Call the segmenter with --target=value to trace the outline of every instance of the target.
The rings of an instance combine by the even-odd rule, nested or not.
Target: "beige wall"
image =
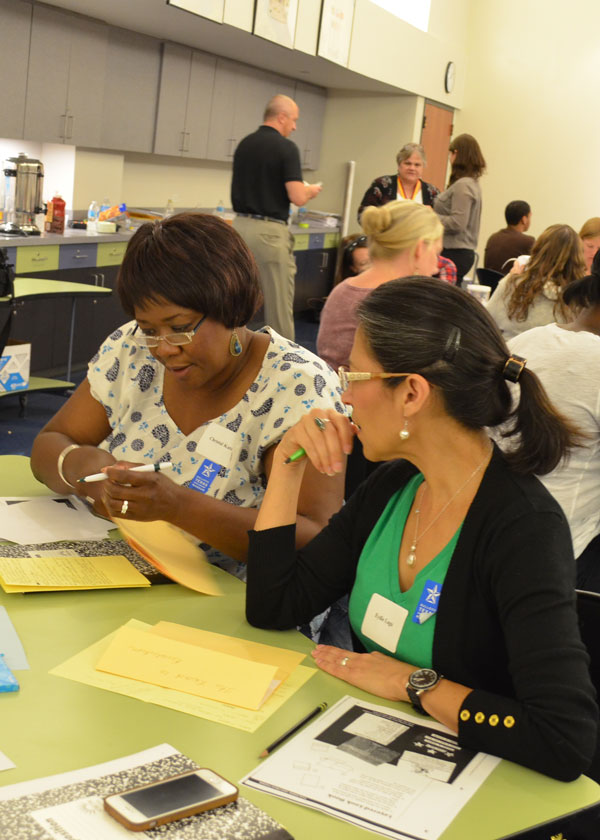
[[[355,160],[354,186],[350,215],[350,232],[359,229],[356,219],[357,208],[366,189],[375,177],[396,172],[395,156],[399,148],[406,142],[418,139],[422,117],[423,99],[415,96],[359,95],[337,90],[329,94],[325,118],[320,168],[316,173],[311,173],[311,180],[323,182],[323,191],[311,204],[314,208],[342,213],[349,160]]]
[[[568,223],[578,230],[586,218],[600,215],[600,167],[598,161],[597,137],[600,129],[600,6],[597,0],[574,0],[567,6],[546,0],[472,0],[468,49],[469,65],[463,108],[455,120],[456,133],[467,131],[478,138],[488,165],[488,174],[482,179],[483,209],[479,248],[481,257],[488,235],[504,225],[503,209],[509,200],[518,199],[530,201],[533,213],[532,232],[535,236],[552,223]]]

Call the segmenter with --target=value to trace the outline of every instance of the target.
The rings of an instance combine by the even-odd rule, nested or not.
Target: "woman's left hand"
[[[311,653],[318,667],[330,674],[343,680],[356,687],[386,699],[398,701],[408,701],[405,687],[410,674],[417,669],[414,666],[378,652],[361,654],[326,645],[318,645]]]
[[[102,500],[111,517],[120,517],[142,521],[171,520],[179,502],[178,497],[182,488],[169,478],[159,472],[137,472],[127,468],[134,465],[127,462],[118,462],[114,465],[103,469],[109,479],[103,482]]]

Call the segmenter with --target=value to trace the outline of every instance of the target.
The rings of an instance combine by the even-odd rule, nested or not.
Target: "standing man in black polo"
[[[298,106],[292,99],[283,95],[276,95],[267,103],[261,127],[238,143],[234,156],[231,194],[233,210],[237,213],[233,224],[252,252],[258,264],[264,299],[265,320],[275,331],[291,340],[295,339],[293,315],[294,285],[296,266],[293,254],[293,239],[288,226],[290,202],[301,207],[321,191],[320,184],[304,184],[297,145],[287,138],[295,130],[299,112]]]

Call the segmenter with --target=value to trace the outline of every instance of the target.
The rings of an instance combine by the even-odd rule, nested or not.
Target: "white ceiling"
[[[46,4],[62,8],[104,21],[109,24],[144,33],[157,38],[187,45],[205,51],[328,88],[384,93],[403,94],[402,90],[351,71],[324,59],[280,46],[229,25],[216,23],[168,5],[165,0],[103,0],[93,4],[86,0],[45,0]]]

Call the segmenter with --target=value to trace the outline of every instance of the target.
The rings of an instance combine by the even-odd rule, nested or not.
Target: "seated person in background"
[[[338,379],[317,356],[266,328],[254,333],[245,326],[257,308],[261,295],[255,261],[238,233],[218,218],[202,214],[181,214],[141,226],[130,241],[119,273],[118,292],[124,310],[136,319],[115,330],[90,362],[87,378],[35,439],[31,459],[33,474],[55,491],[90,497],[97,513],[140,520],[166,520],[218,550],[224,556],[219,564],[238,574],[247,552],[247,529],[252,527],[264,494],[276,445],[287,428],[313,404],[342,411]],[[324,476],[313,468],[307,473],[299,503],[299,543],[305,543],[319,531],[342,503],[343,479]],[[172,461],[175,471],[147,473],[129,471],[128,466]],[[109,480],[79,485],[78,478],[104,470]]]
[[[349,278],[334,288],[328,297],[322,312],[317,340],[317,353],[335,369],[347,363],[357,325],[356,309],[360,303],[374,288],[387,281],[416,274],[431,275],[438,270],[438,256],[441,249],[442,225],[431,208],[411,201],[395,201],[380,207],[367,207],[362,215],[361,224],[367,236],[371,261],[369,268],[357,276]]]
[[[360,223],[363,210],[368,206],[381,206],[393,200],[410,200],[430,206],[440,191],[433,185],[421,180],[421,175],[426,162],[425,152],[423,146],[417,143],[407,143],[401,148],[396,157],[397,165],[397,174],[379,177],[375,179],[365,193],[358,210],[358,219]]]
[[[464,291],[430,278],[409,278],[380,285],[360,306],[358,329],[347,374],[342,380],[345,402],[353,408],[353,423],[334,412],[312,411],[285,434],[275,454],[270,480],[249,544],[246,612],[249,623],[264,628],[291,628],[350,591],[350,618],[358,650],[354,652],[320,644],[312,653],[317,665],[328,673],[372,694],[396,701],[407,701],[457,732],[460,746],[491,753],[568,782],[587,771],[595,754],[598,711],[588,669],[589,658],[579,635],[574,592],[574,565],[569,528],[561,508],[534,475],[549,473],[572,446],[574,431],[553,409],[536,375],[510,354],[495,324],[480,303]],[[391,461],[379,467],[313,541],[297,552],[295,544],[296,504],[308,461],[327,475],[340,469],[357,433],[370,460]],[[513,420],[521,444],[506,455],[491,444],[486,430],[508,420],[512,402],[507,380],[519,382],[521,399]],[[284,462],[300,446],[308,456],[289,465]]]
[[[536,238],[525,233],[529,229],[531,221],[531,207],[526,201],[516,200],[510,202],[505,209],[505,216],[507,227],[491,235],[486,243],[484,258],[484,267],[506,274],[510,269],[510,264],[513,259],[523,255],[529,255]]]
[[[341,255],[333,286],[336,286],[344,280],[350,277],[354,277],[367,269],[370,265],[370,259],[367,238],[365,234],[354,233],[342,238],[340,245]]]
[[[564,289],[563,299],[575,312],[575,319],[569,324],[550,324],[523,332],[508,342],[511,351],[527,358],[528,368],[536,373],[556,408],[583,432],[579,445],[551,472],[541,477],[541,481],[560,504],[570,525],[574,554],[577,559],[577,588],[600,592],[600,465],[600,251],[592,264],[592,274],[572,283]],[[504,448],[503,439],[498,436],[498,443]]]
[[[487,303],[487,308],[506,339],[532,328],[554,322],[565,323],[572,319],[572,315],[562,301],[561,294],[571,282],[584,276],[585,270],[581,241],[573,229],[567,225],[556,224],[549,227],[538,237],[532,249],[531,255],[522,272],[512,271],[501,280]]]
[[[586,273],[590,274],[593,259],[600,248],[600,217],[592,217],[586,221],[579,232],[579,236],[582,242],[585,263]]]

